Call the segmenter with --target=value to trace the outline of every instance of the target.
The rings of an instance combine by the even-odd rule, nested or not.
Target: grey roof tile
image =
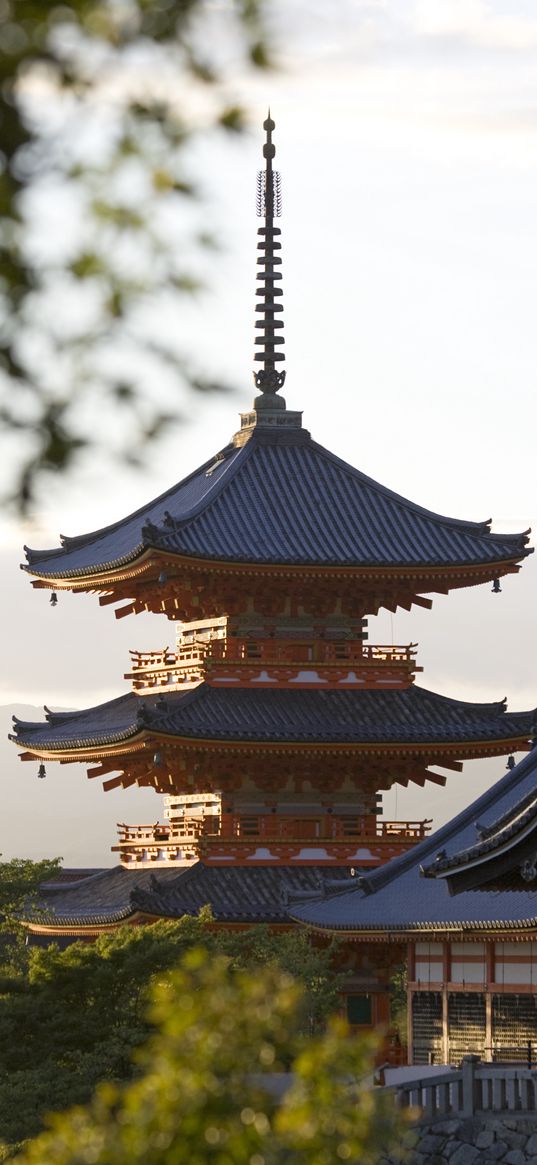
[[[176,918],[184,914],[197,914],[204,905],[209,905],[217,921],[284,922],[289,920],[289,903],[296,897],[303,897],[321,891],[327,877],[330,883],[339,880],[345,885],[349,879],[349,869],[345,867],[331,867],[324,872],[322,867],[309,866],[295,867],[285,866],[243,867],[208,867],[199,862],[178,877],[176,881],[167,883],[160,888],[157,883],[149,891],[141,890],[133,893],[132,902],[139,910],[162,917]]]
[[[356,888],[342,894],[291,908],[291,916],[307,924],[332,930],[398,931],[405,930],[479,929],[494,926],[520,928],[537,926],[537,891],[529,884],[527,889],[469,889],[452,897],[444,879],[424,878],[421,872],[439,850],[448,857],[473,843],[476,838],[476,824],[490,826],[500,817],[506,815],[523,799],[534,794],[537,782],[537,748],[533,748],[521,762],[461,813],[402,857],[396,858],[372,873],[362,876]]]
[[[492,859],[499,850],[512,849],[518,840],[532,838],[535,847],[534,835],[537,828],[537,790],[533,789],[515,802],[498,820],[485,827],[476,822],[477,841],[447,856],[437,855],[433,862],[424,868],[426,876],[442,875],[449,871],[456,872],[462,866],[466,867],[479,859],[485,858]]]
[[[34,915],[37,920],[45,922],[49,925],[86,925],[120,921],[132,915],[133,909],[130,898],[132,891],[136,885],[140,890],[150,888],[155,873],[150,870],[136,870],[135,875],[119,866],[111,868],[100,869],[76,882],[52,885],[44,884],[41,888]],[[177,876],[177,870],[162,870],[162,883]]]
[[[199,862],[183,870],[175,868],[154,870],[142,869],[127,870],[120,866],[100,871],[78,883],[56,889],[43,888],[38,908],[47,912],[47,925],[64,929],[121,922],[138,912],[169,919],[198,914],[202,907],[209,905],[217,921],[288,922],[288,906],[296,898],[318,893],[323,886],[341,882],[343,887],[349,880],[349,869],[345,867],[258,867],[208,867]]]
[[[64,540],[60,549],[41,551],[27,549],[28,571],[45,578],[74,577],[121,566],[136,559],[149,546],[196,559],[214,559],[236,562],[383,567],[398,565],[446,566],[494,563],[521,558],[530,553],[525,534],[491,534],[488,522],[455,520],[433,513],[385,488],[311,440],[304,430],[284,434],[256,432],[242,448],[227,446],[217,464],[213,459],[176,486],[129,517],[99,531]]]
[[[535,725],[535,712],[507,712],[504,702],[479,704],[455,700],[413,685],[403,690],[345,690],[243,688],[223,689],[203,683],[193,689],[143,698],[131,693],[91,709],[67,713],[48,713],[46,723],[30,723],[14,719],[15,730],[12,739],[25,747],[51,750],[107,744],[127,740],[142,730],[191,739],[335,743],[365,743],[401,742],[410,743],[510,740],[531,736]]]

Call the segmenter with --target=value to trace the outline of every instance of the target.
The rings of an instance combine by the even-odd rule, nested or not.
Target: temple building
[[[132,515],[101,530],[63,541],[57,550],[27,550],[26,569],[37,588],[49,588],[54,602],[60,590],[96,592],[102,605],[117,604],[117,617],[149,610],[178,625],[175,645],[150,652],[132,652],[128,674],[133,690],[93,709],[47,714],[43,723],[15,722],[14,738],[25,761],[84,762],[91,778],[104,778],[104,789],[137,784],[165,797],[164,820],[141,825],[121,823],[117,845],[120,866],[48,888],[53,917],[31,924],[36,934],[88,936],[126,920],[142,922],[194,912],[209,902],[217,923],[238,925],[264,920],[276,926],[294,923],[296,899],[340,903],[362,899],[361,878],[385,878],[396,860],[405,867],[426,843],[431,821],[390,821],[382,818],[382,794],[396,784],[445,784],[445,772],[460,771],[465,760],[527,750],[534,728],[533,712],[508,712],[504,702],[476,704],[448,698],[417,684],[416,644],[369,645],[366,619],[380,610],[432,605],[431,594],[497,581],[516,570],[530,552],[526,535],[492,533],[490,524],[441,517],[385,488],[316,443],[302,425],[302,412],[288,410],[280,391],[284,386],[283,355],[279,176],[274,169],[273,121],[268,117],[258,186],[259,240],[255,400],[232,439],[195,472]],[[355,994],[349,1013],[360,1027],[387,1020],[390,969],[402,951],[399,936],[395,946],[354,948]]]
[[[332,889],[312,902],[291,906],[292,917],[321,933],[339,934],[364,949],[374,949],[375,944],[398,946],[408,965],[408,1051],[410,1063],[457,1062],[465,1053],[475,1053],[485,1060],[537,1060],[537,747],[464,811],[406,855],[371,873],[362,873],[337,894]]]

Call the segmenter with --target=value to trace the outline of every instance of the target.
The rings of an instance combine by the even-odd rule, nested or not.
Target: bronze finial
[[[256,289],[258,300],[256,311],[262,316],[256,323],[256,329],[260,329],[260,334],[256,336],[255,361],[262,363],[263,368],[253,373],[256,387],[273,398],[275,393],[284,385],[285,371],[277,372],[276,364],[285,359],[284,353],[276,350],[276,345],[284,344],[284,336],[275,334],[283,325],[283,305],[278,302],[284,291],[277,284],[282,278],[281,272],[277,270],[283,260],[275,253],[281,250],[281,243],[275,239],[281,234],[280,228],[274,226],[274,218],[281,216],[281,186],[279,173],[271,167],[276,150],[271,137],[276,124],[271,117],[269,108],[267,119],[262,123],[267,135],[263,148],[263,154],[266,163],[265,170],[258,173],[257,186],[257,215],[264,218],[264,226],[258,229],[259,236],[258,249],[261,253],[257,261],[260,268],[258,275],[259,284]],[[270,401],[271,407],[286,407],[282,399]]]

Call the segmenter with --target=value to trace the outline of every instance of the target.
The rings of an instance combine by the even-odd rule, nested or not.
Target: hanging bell
[[[496,594],[501,592],[502,589],[500,585],[500,580],[497,578],[493,580],[492,593]]]
[[[38,769],[37,775],[38,779],[42,779],[46,778],[46,769],[44,763],[40,763]]]
[[[159,575],[158,580],[159,584],[165,584],[167,581],[167,577],[168,579],[167,573],[163,570],[162,570]]]
[[[516,762],[515,763],[515,758],[513,755],[509,755],[507,759],[506,766],[507,770],[510,770],[514,769]]]
[[[52,607],[56,606],[58,602],[58,598],[57,593],[53,591],[50,596],[49,602]]]
[[[160,751],[155,751],[153,758],[153,762],[156,768],[163,768],[163,762],[162,755]]]

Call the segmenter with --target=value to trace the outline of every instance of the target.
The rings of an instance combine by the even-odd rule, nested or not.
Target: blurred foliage
[[[156,321],[166,307],[180,313],[180,297],[195,293],[203,281],[202,253],[216,244],[203,219],[191,148],[215,129],[234,136],[244,128],[244,113],[233,98],[232,79],[240,70],[267,68],[269,58],[260,0],[71,0],[0,0],[0,418],[9,437],[17,474],[13,499],[25,510],[44,472],[69,470],[81,451],[87,456],[104,447],[113,458],[138,464],[144,449],[182,416],[173,396],[222,389],[196,369],[172,335],[162,335]],[[159,389],[165,380],[169,397]]]
[[[44,1114],[88,1101],[99,1080],[128,1080],[133,1074],[132,1051],[146,1039],[150,1029],[146,1015],[147,993],[151,983],[179,964],[180,958],[194,946],[203,945],[212,958],[225,955],[231,968],[261,971],[271,966],[292,975],[303,987],[293,1020],[295,1030],[310,1033],[320,1029],[338,1006],[341,980],[332,970],[333,947],[315,948],[305,932],[292,931],[275,934],[261,925],[242,931],[215,928],[207,909],[197,918],[185,917],[178,921],[160,921],[150,926],[124,926],[101,936],[94,942],[77,942],[60,951],[56,946],[27,948],[28,964],[16,977],[11,969],[0,971],[0,1141],[12,1145],[40,1132]]]
[[[275,967],[254,972],[233,968],[225,957],[211,957],[201,950],[192,950],[168,977],[157,976],[150,1015],[158,1030],[137,1054],[139,1076],[128,1085],[101,1084],[90,1106],[51,1118],[51,1129],[27,1145],[16,1161],[29,1165],[52,1161],[56,1165],[264,1165],[333,1165],[338,1161],[371,1165],[399,1138],[404,1125],[393,1104],[371,1088],[371,1044],[349,1038],[342,1021],[331,1020],[326,1033],[312,1039],[302,1037],[296,1020],[300,1012],[300,989],[295,980]],[[269,1078],[291,1066],[292,1079],[280,1102],[271,1090]]]

